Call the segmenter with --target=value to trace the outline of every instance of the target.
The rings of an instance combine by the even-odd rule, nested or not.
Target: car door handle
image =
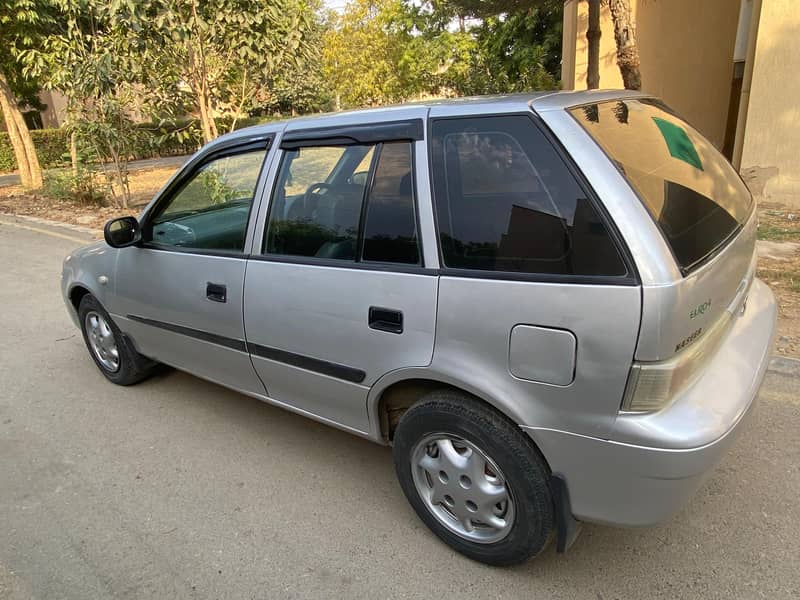
[[[369,327],[376,330],[399,334],[403,334],[403,313],[398,310],[371,306],[369,309]]]
[[[226,303],[227,299],[226,286],[222,284],[218,284],[207,282],[206,291],[207,299],[216,302],[222,303]]]

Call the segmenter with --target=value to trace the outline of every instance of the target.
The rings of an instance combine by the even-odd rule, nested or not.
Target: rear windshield
[[[747,219],[751,211],[752,199],[751,194],[729,162],[699,133],[658,101],[649,99],[611,101],[586,105],[571,109],[571,113],[610,157],[633,187],[662,231],[683,271],[687,272],[717,251]]]

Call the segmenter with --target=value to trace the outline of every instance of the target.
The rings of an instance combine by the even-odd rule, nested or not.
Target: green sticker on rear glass
[[[655,117],[651,117],[659,129],[666,142],[670,155],[689,164],[702,171],[703,167],[699,156],[692,142],[684,129],[668,121]]]

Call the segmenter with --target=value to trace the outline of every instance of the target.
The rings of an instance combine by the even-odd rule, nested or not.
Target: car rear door
[[[370,432],[365,398],[370,386],[385,373],[403,367],[428,365],[433,355],[438,277],[435,270],[426,269],[421,250],[414,170],[415,145],[422,144],[422,120],[316,130],[297,129],[283,136],[280,161],[275,164],[271,198],[260,219],[263,225],[247,267],[244,294],[244,322],[252,361],[272,400],[362,434]]]
[[[249,217],[253,203],[263,185],[259,180],[270,139],[262,136],[239,143],[213,147],[205,154],[195,158],[167,188],[142,219],[143,244],[119,250],[115,282],[116,301],[114,318],[124,332],[130,336],[141,353],[160,361],[241,391],[264,395],[263,386],[254,371],[246,348],[242,310],[242,295],[246,262]]]

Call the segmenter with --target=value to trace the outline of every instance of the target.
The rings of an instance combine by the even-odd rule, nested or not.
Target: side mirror
[[[112,247],[117,248],[121,248],[131,246],[137,243],[141,240],[141,231],[137,218],[130,216],[113,219],[107,222],[104,228],[104,237],[107,244]]]

